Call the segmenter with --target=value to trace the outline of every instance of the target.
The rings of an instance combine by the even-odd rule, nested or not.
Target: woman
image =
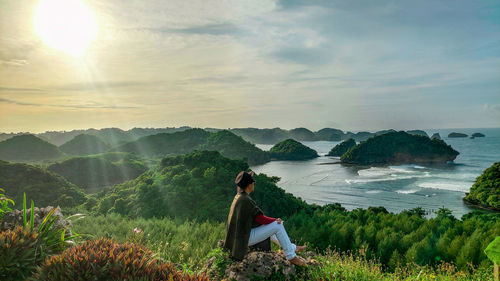
[[[226,237],[223,247],[230,251],[230,255],[233,259],[242,260],[248,251],[248,246],[251,246],[269,238],[280,245],[284,252],[287,260],[296,265],[305,266],[306,264],[305,260],[294,253],[305,250],[305,246],[297,246],[291,243],[284,227],[281,219],[270,218],[265,216],[262,211],[250,197],[249,194],[254,191],[255,183],[253,171],[249,173],[242,171],[237,176],[235,181],[238,191],[233,200],[228,217]]]

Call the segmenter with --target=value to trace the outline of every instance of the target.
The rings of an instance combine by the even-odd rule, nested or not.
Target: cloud
[[[27,60],[19,59],[11,59],[7,60],[0,60],[0,65],[10,66],[19,67],[23,66],[27,64],[28,64]]]
[[[6,103],[19,105],[24,106],[47,107],[45,106],[52,107],[64,108],[81,109],[132,109],[138,107],[132,106],[107,105],[91,101],[83,104],[47,104],[41,103],[23,102],[4,98],[0,98],[0,103]]]

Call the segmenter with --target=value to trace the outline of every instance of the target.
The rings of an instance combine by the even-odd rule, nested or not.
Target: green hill
[[[316,151],[312,149],[293,139],[287,139],[273,146],[269,151],[272,157],[278,160],[306,160],[315,158],[319,157]]]
[[[341,156],[341,161],[344,163],[364,165],[379,165],[394,164],[417,163],[445,163],[448,161],[453,161],[459,153],[443,141],[418,135],[412,135],[400,130],[400,132],[392,132],[370,138],[362,142],[351,149]]]
[[[133,179],[145,172],[147,168],[141,160],[132,154],[115,152],[95,155],[84,157],[77,157],[66,160],[62,162],[53,164],[48,167],[49,170],[62,176],[74,184],[90,192],[94,191],[103,187],[118,184],[128,180]]]
[[[495,210],[500,211],[500,161],[487,168],[477,179],[471,188],[469,193],[465,196],[464,201],[471,204]]]
[[[101,153],[106,151],[110,149],[110,146],[95,136],[86,134],[82,134],[75,137],[71,140],[65,143],[59,147],[62,151],[68,154],[73,155],[77,155],[81,156]]]
[[[23,162],[47,160],[53,160],[61,157],[64,155],[56,146],[45,141],[33,135],[21,135],[19,136],[15,136],[0,143],[0,159],[10,161]]]
[[[73,207],[81,204],[86,201],[86,196],[82,190],[66,180],[61,176],[32,165],[17,163],[11,163],[0,160],[0,186],[5,190],[7,197],[11,198],[17,203],[16,208],[22,208],[22,204],[23,192],[26,192],[28,201],[32,199],[36,202],[36,206],[41,207],[50,206]]]
[[[188,154],[164,158],[157,168],[143,174],[136,179],[113,187],[110,191],[103,191],[95,197],[96,203],[95,210],[99,213],[104,214],[114,212],[126,215],[145,217],[163,217],[167,216],[179,218],[225,220],[230,207],[230,203],[236,192],[236,187],[234,183],[235,176],[242,170],[248,170],[248,164],[241,160],[232,160],[225,157],[216,151],[195,151]],[[278,178],[270,178],[262,174],[255,177],[259,187],[252,195],[262,209],[277,216],[288,216],[301,209],[309,208],[307,204],[275,186]]]
[[[244,161],[251,165],[265,163],[270,161],[269,153],[263,151],[252,144],[246,141],[241,137],[227,130],[223,130],[209,135],[205,144],[201,145],[200,150],[212,150],[219,151],[222,155],[231,159],[247,159]]]
[[[356,146],[356,141],[355,143],[354,139],[350,138],[351,139],[346,140],[341,143],[338,144],[330,150],[330,152],[326,155],[329,156],[341,156],[351,148],[355,146]]]
[[[114,150],[128,152],[149,157],[154,157],[158,158],[173,155],[177,155],[191,152],[195,150],[215,150],[232,159],[241,159],[246,158],[250,164],[259,164],[267,162],[271,159],[268,154],[242,138],[227,130],[224,130],[213,133],[197,128],[169,134],[167,133],[144,137],[136,141],[125,144],[114,149]]]
[[[169,155],[174,155],[188,153],[203,144],[206,143],[207,139],[211,133],[208,132],[202,129],[194,128],[196,129],[189,129],[184,131],[172,133],[164,133],[143,137],[137,140],[117,147],[112,150],[127,152],[148,157],[163,157]]]

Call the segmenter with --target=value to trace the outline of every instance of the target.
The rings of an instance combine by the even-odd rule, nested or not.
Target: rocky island
[[[370,138],[352,148],[341,156],[341,162],[347,164],[370,165],[387,165],[417,163],[426,163],[443,164],[449,161],[453,161],[459,153],[443,141],[422,136],[409,134],[403,131],[398,132],[392,132]]]
[[[345,153],[351,148],[357,145],[353,138],[349,138],[348,140],[343,141],[343,142],[338,144],[330,150],[330,152],[326,155],[329,156],[341,156]]]
[[[312,149],[293,139],[288,139],[274,145],[270,150],[271,158],[278,160],[306,160],[315,158],[319,156],[316,151]]]
[[[485,135],[481,133],[475,133],[471,135],[473,136],[471,137],[475,137],[473,138],[478,137],[485,137]]]
[[[488,168],[478,177],[473,185],[470,190],[462,200],[467,204],[474,205],[479,207],[493,210],[500,211],[500,162],[497,162]]]
[[[468,135],[463,133],[461,133],[453,132],[449,134],[448,137],[449,138],[464,138],[468,137]]]

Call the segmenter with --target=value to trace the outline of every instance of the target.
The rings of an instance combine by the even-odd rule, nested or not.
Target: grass
[[[80,235],[82,240],[103,237],[112,238],[119,242],[131,241],[148,247],[156,253],[159,257],[182,266],[186,272],[199,272],[207,260],[207,256],[217,248],[217,242],[225,237],[225,223],[205,221],[182,221],[168,218],[160,219],[133,219],[114,214],[105,216],[89,217],[73,222],[73,230]],[[393,272],[387,272],[383,266],[375,260],[367,260],[360,251],[356,253],[348,252],[342,253],[328,249],[325,253],[319,254],[313,257],[319,262],[319,266],[311,266],[298,272],[297,280],[318,280],[387,281],[391,280],[412,281],[454,281],[493,280],[492,271],[494,267],[476,269],[472,268],[468,271],[459,271],[452,263],[441,263],[438,267],[421,266],[414,264],[399,267]]]

